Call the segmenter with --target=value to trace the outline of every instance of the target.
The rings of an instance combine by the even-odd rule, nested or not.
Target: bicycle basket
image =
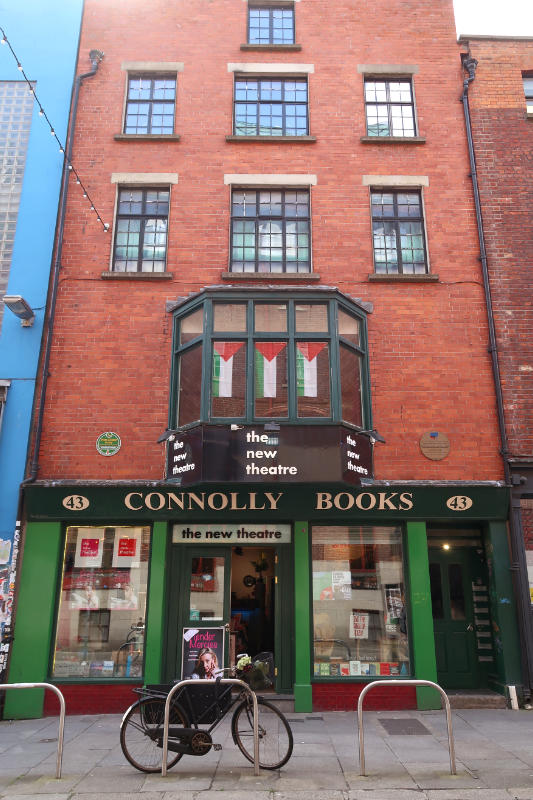
[[[252,659],[248,669],[243,670],[239,676],[248,684],[253,691],[259,691],[267,689],[273,685],[274,671],[274,661],[272,652],[265,651],[258,654]]]

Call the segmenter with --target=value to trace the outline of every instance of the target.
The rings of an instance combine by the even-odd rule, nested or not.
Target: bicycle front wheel
[[[126,758],[136,769],[148,773],[160,772],[162,767],[162,746],[165,700],[161,698],[143,698],[131,706],[124,715],[120,730],[120,742],[123,753]],[[185,714],[179,706],[171,706],[170,713],[170,726],[177,727],[188,727],[188,722]],[[167,770],[177,763],[183,754],[169,751],[167,758]]]
[[[275,705],[261,698],[257,698],[258,704],[259,766],[264,769],[274,770],[282,767],[290,759],[293,749],[293,736],[289,724],[284,716]],[[254,763],[253,712],[253,705],[251,700],[247,699],[237,706],[232,719],[232,735],[235,742],[243,754],[250,762]]]

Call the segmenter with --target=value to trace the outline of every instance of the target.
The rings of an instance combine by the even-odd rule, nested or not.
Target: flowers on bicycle
[[[252,668],[252,662],[250,656],[246,655],[242,655],[239,659],[236,665],[236,669],[241,672],[248,671]]]

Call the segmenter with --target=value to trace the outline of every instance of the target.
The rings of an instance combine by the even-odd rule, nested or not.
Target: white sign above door
[[[244,523],[226,524],[199,524],[191,523],[187,525],[174,524],[172,540],[174,544],[189,543],[196,543],[217,544],[228,543],[241,545],[252,544],[259,545],[267,543],[276,544],[291,543],[291,526],[287,524]]]

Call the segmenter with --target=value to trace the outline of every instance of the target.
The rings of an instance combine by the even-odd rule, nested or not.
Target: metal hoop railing
[[[372,689],[381,686],[425,686],[433,688],[440,692],[444,702],[447,723],[450,766],[450,771],[452,775],[456,775],[456,769],[455,752],[453,738],[451,710],[448,696],[440,686],[432,681],[414,679],[396,680],[375,681],[368,684],[362,691],[358,698],[357,711],[358,724],[360,775],[365,776],[364,734],[363,727],[363,700],[367,693]]]
[[[58,738],[58,748],[56,766],[56,778],[60,779],[61,775],[62,761],[64,734],[65,708],[65,701],[62,692],[54,685],[47,683],[11,683],[9,684],[0,684],[0,690],[35,688],[40,688],[49,689],[55,692],[59,699],[60,705],[60,714]]]
[[[180,681],[172,687],[166,699],[165,708],[163,737],[162,768],[161,772],[162,776],[166,776],[167,772],[168,740],[169,737],[168,732],[169,724],[171,699],[178,689],[186,685],[200,685],[204,684],[213,687],[213,680],[209,679],[186,679]],[[238,679],[228,678],[221,678],[217,681],[222,684],[231,684],[240,686],[252,697],[253,711],[254,762],[254,775],[259,776],[259,750],[258,727],[258,707],[256,695],[244,681]]]

